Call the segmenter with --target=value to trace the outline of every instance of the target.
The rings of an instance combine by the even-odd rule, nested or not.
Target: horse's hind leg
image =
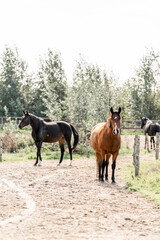
[[[70,157],[70,167],[72,164],[72,152],[71,143],[69,143],[71,142],[67,143],[69,151]]]
[[[153,147],[155,151],[155,143],[154,136],[152,140],[153,140]]]
[[[64,150],[65,152],[64,147],[64,139],[63,139],[59,141],[59,145],[61,150],[61,155],[60,160],[58,165],[60,165],[63,160]]]
[[[37,152],[37,156],[36,161],[34,165],[36,166],[38,163],[38,159],[39,157],[41,162],[42,161],[41,154],[41,150],[42,142],[36,142]],[[40,163],[39,165],[41,165]]]
[[[152,148],[152,143],[153,137],[150,138],[151,150]]]
[[[68,136],[66,133],[65,138],[65,139],[67,143],[69,151],[70,157],[70,167],[72,164],[72,153],[71,140],[71,133],[72,132],[68,133]]]
[[[101,152],[101,154],[97,153],[96,154],[97,159],[98,163],[99,171],[99,181],[104,181],[104,176],[105,162],[105,153]]]

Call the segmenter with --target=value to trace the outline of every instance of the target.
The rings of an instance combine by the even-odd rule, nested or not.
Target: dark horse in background
[[[145,136],[148,132],[148,134],[151,138],[150,137],[151,150],[152,148],[152,143],[153,141],[153,145],[155,151],[155,143],[154,136],[156,136],[156,133],[159,132],[160,132],[160,125],[158,123],[154,123],[149,119],[145,117],[141,117],[141,128],[144,129],[145,133]],[[145,139],[145,150],[146,148],[146,137]]]
[[[77,145],[79,141],[79,136],[76,130],[72,125],[67,123],[67,122],[62,121],[50,122],[46,122],[42,119],[34,115],[27,112],[23,112],[24,114],[20,123],[19,126],[20,129],[28,125],[31,125],[32,129],[32,136],[36,145],[37,149],[37,158],[35,163],[35,167],[36,166],[38,162],[38,158],[42,161],[41,155],[41,151],[42,143],[44,142],[53,143],[59,141],[59,145],[61,149],[61,155],[60,159],[59,164],[60,165],[63,159],[64,151],[64,142],[66,141],[68,146],[70,157],[70,166],[72,162],[72,152],[75,148]],[[71,146],[71,142],[72,132],[74,137],[74,142],[72,148]]]

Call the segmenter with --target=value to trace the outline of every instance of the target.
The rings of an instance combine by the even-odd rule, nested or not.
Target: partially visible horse
[[[100,123],[93,127],[91,134],[90,141],[90,143],[95,152],[97,164],[97,166],[99,170],[99,180],[103,182],[104,174],[104,170],[106,165],[106,172],[105,179],[108,180],[108,170],[109,160],[112,154],[112,175],[111,180],[112,178],[112,183],[115,183],[115,176],[116,160],[119,153],[119,151],[121,144],[120,127],[121,121],[120,112],[121,114],[121,110],[120,106],[118,111],[113,111],[113,109],[111,106],[110,110],[110,114],[108,120],[104,123]],[[106,157],[106,162],[105,159],[105,155]]]
[[[148,134],[151,138],[150,137],[151,150],[152,148],[152,143],[153,141],[153,145],[155,151],[155,142],[154,137],[158,131],[159,133],[160,131],[160,125],[158,123],[154,123],[149,119],[145,117],[141,117],[141,129],[144,129],[145,133],[145,136],[148,132]],[[146,137],[145,139],[145,150],[146,148]]]
[[[70,165],[72,162],[72,152],[75,148],[77,145],[79,141],[79,137],[78,133],[74,127],[66,122],[62,121],[50,122],[46,122],[42,119],[34,115],[27,112],[22,112],[24,113],[24,115],[19,125],[20,130],[21,129],[27,125],[31,125],[32,129],[32,136],[36,145],[37,149],[37,158],[35,164],[36,167],[39,158],[41,162],[42,160],[41,155],[41,151],[42,143],[44,142],[53,143],[59,141],[59,145],[61,149],[61,155],[60,159],[59,164],[60,165],[63,159],[64,151],[64,141],[66,141],[68,146],[70,157]],[[74,142],[72,148],[71,146],[71,142],[72,132],[74,137]]]

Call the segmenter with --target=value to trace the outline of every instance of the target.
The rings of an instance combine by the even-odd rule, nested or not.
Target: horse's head
[[[21,129],[26,126],[30,124],[30,116],[28,112],[25,112],[23,111],[24,116],[23,116],[21,121],[19,125],[20,130]]]
[[[110,126],[113,130],[113,134],[116,136],[119,134],[120,130],[121,117],[120,116],[121,110],[120,106],[118,111],[113,111],[113,109],[111,106],[110,113],[111,111],[110,122]]]
[[[148,120],[149,119],[145,117],[141,117],[141,129],[143,129],[146,124]]]

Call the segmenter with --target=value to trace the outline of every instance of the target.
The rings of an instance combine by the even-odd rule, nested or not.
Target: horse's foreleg
[[[114,160],[112,164],[112,176],[111,180],[112,178],[112,183],[115,183],[115,172],[116,164],[116,160]]]
[[[106,157],[106,171],[105,180],[108,181],[108,171],[109,159],[111,155],[109,154],[107,154]]]
[[[101,178],[100,176],[101,179],[99,180],[104,181],[104,176],[105,162],[105,153],[103,152],[101,152],[100,157],[100,162],[101,170],[102,174],[101,172]]]
[[[112,167],[112,175],[111,180],[112,178],[112,183],[115,183],[115,171],[116,165],[116,161],[118,154],[118,152],[117,152],[113,154],[113,158]]]

